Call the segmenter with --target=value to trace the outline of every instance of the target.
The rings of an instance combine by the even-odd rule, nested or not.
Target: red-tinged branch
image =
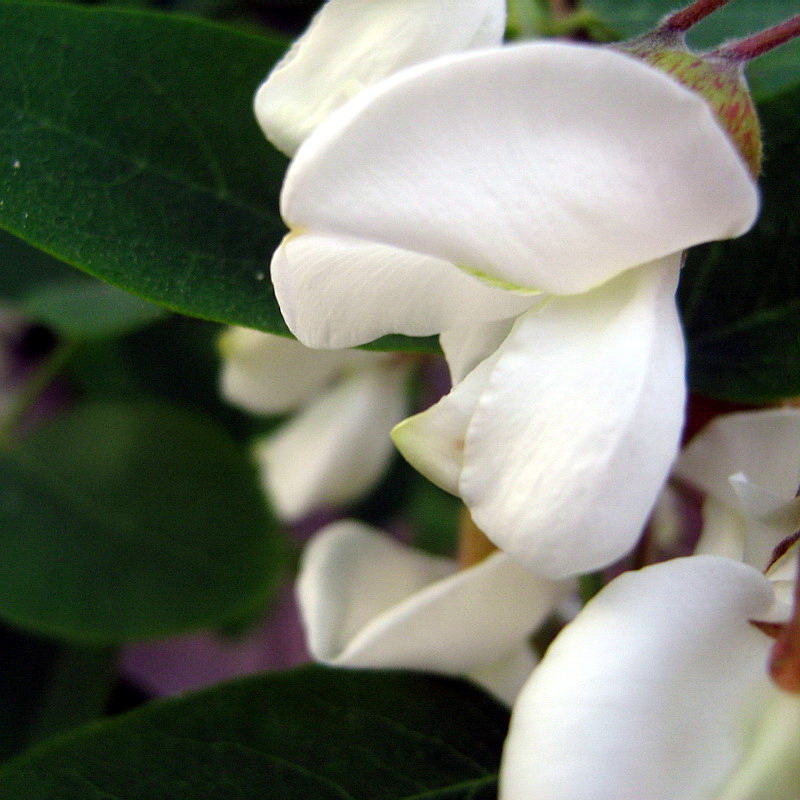
[[[770,655],[769,670],[772,679],[781,689],[794,694],[800,694],[800,556],[797,565],[797,573],[794,590],[794,605],[792,618],[784,625],[778,634]]]
[[[744,39],[724,45],[710,54],[730,61],[746,63],[800,36],[800,13],[779,24]]]
[[[727,4],[731,0],[697,0],[689,6],[665,18],[659,26],[659,30],[667,32],[682,33],[687,31],[703,19],[721,7]]]

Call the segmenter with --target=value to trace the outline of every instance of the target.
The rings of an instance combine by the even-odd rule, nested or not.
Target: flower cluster
[[[675,455],[682,423],[685,388],[683,343],[674,297],[684,249],[697,243],[741,234],[754,222],[759,197],[747,166],[703,97],[633,57],[615,50],[545,41],[442,57],[404,70],[366,89],[322,122],[296,154],[283,184],[282,213],[291,230],[272,260],[272,278],[287,324],[308,347],[350,347],[393,331],[413,335],[439,333],[456,384],[448,398],[396,428],[394,439],[407,460],[434,482],[463,498],[478,526],[497,545],[543,575],[558,578],[598,568],[618,558],[634,544]]]
[[[397,424],[392,437],[404,457],[435,484],[462,498],[474,522],[499,551],[458,571],[456,562],[416,552],[357,522],[342,521],[318,533],[305,553],[297,589],[311,651],[323,662],[344,666],[420,668],[467,676],[515,707],[501,775],[503,800],[795,799],[799,790],[800,699],[771,683],[766,664],[778,675],[796,608],[800,410],[770,410],[723,417],[693,440],[674,466],[674,480],[705,494],[703,532],[694,554],[622,574],[578,612],[573,606],[575,576],[607,567],[633,549],[679,452],[686,391],[684,345],[675,295],[686,249],[699,243],[738,236],[752,226],[759,209],[757,129],[739,64],[718,54],[703,60],[685,50],[686,11],[671,16],[649,37],[615,48],[547,41],[502,46],[503,2],[431,0],[330,0],[257,93],[256,114],[268,137],[292,157],[280,207],[289,232],[272,259],[272,281],[288,327],[307,348],[334,350],[330,364],[317,351],[305,351],[330,377],[344,360],[386,370],[382,356],[338,352],[387,334],[439,335],[454,387],[441,401]],[[529,638],[546,618],[572,619],[538,661]],[[702,2],[703,15],[722,4]]]

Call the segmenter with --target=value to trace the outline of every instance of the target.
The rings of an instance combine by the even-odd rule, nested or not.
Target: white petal
[[[260,442],[256,449],[256,456],[261,466],[265,487],[281,518],[294,520],[325,504],[344,504],[359,498],[379,481],[392,455],[390,430],[407,412],[404,388],[406,370],[389,365],[383,368],[357,371],[327,392],[278,431]]]
[[[481,686],[507,705],[512,706],[520,691],[539,661],[538,657],[527,640],[520,644],[492,662],[470,671],[466,676],[475,683]]]
[[[745,759],[739,764],[723,790],[714,800],[796,800],[800,794],[800,696],[781,693],[776,689],[771,694],[756,728],[751,734]]]
[[[467,429],[483,390],[500,353],[499,352],[483,361],[460,383],[448,394],[430,408],[403,421],[392,432],[392,438],[397,448],[406,460],[418,471],[439,487],[453,494],[459,494],[459,481],[464,461],[464,449]]]
[[[759,569],[764,569],[770,561],[773,550],[782,542],[800,528],[800,501],[792,495],[789,497],[777,495],[749,481],[741,472],[730,477],[730,483],[737,497],[739,506],[747,520],[747,529],[744,558],[745,562]]]
[[[557,299],[521,317],[502,347],[467,428],[459,490],[476,523],[494,543],[534,570],[555,579],[599,568],[622,556],[636,541],[676,454],[682,422],[685,391],[683,341],[673,297],[681,259],[677,255],[635,270],[585,295]]]
[[[505,0],[328,0],[305,33],[275,68],[255,96],[255,113],[267,137],[279,148],[290,156],[319,122],[359,91],[401,68],[452,52],[499,44],[503,36],[505,21]]]
[[[507,337],[513,327],[514,319],[505,319],[493,322],[479,323],[474,322],[467,327],[443,331],[440,335],[439,340],[449,368],[452,385],[457,385],[481,362],[495,352]]]
[[[253,413],[278,414],[294,409],[318,392],[345,368],[360,365],[376,364],[385,359],[385,355],[360,351],[315,351],[291,339],[244,328],[235,327],[227,329],[220,338],[219,348],[223,361],[221,376],[221,393],[230,402]]]
[[[508,800],[711,800],[741,757],[746,733],[761,711],[760,702],[772,693],[765,669],[770,640],[747,622],[770,604],[772,592],[768,581],[756,570],[730,560],[708,555],[675,560],[622,576],[606,587],[556,639],[517,700],[503,759],[500,797]]]
[[[800,409],[782,408],[736,413],[718,417],[695,436],[684,450],[675,466],[676,475],[724,502],[736,505],[737,499],[728,479],[735,473],[743,473],[750,482],[787,499],[794,496],[800,483],[800,459],[796,456],[800,449]]]
[[[798,559],[800,559],[800,543],[795,543],[767,570],[766,574],[772,585],[775,592],[775,602],[772,609],[763,619],[767,621],[780,622],[785,622],[791,617],[794,604],[795,588],[798,576]]]
[[[277,298],[288,326],[299,339],[310,347],[329,348],[349,347],[371,341],[386,333],[401,333],[409,335],[431,335],[447,328],[461,326],[479,321],[513,317],[530,307],[536,298],[489,287],[446,262],[400,249],[341,237],[330,237],[307,234],[289,234],[275,254],[272,263],[272,277]]]
[[[703,526],[700,538],[695,549],[696,554],[716,555],[730,558],[742,562],[744,558],[748,527],[747,519],[738,509],[726,503],[721,502],[713,496],[708,496],[702,504],[702,516]],[[758,568],[757,564],[750,565]]]
[[[784,538],[794,532],[800,525],[800,499],[795,495],[778,494],[750,481],[743,473],[736,473],[729,478],[729,482],[738,500],[738,506],[747,517],[773,527],[785,529]]]
[[[455,562],[414,551],[356,522],[335,523],[316,536],[306,550],[298,583],[298,594],[311,651],[315,657],[329,663],[348,666],[412,668],[456,675],[475,673],[475,678],[489,683],[508,696],[518,690],[522,676],[520,651],[527,637],[550,611],[565,586],[535,577],[499,552],[472,567],[455,573]]]
[[[653,542],[658,548],[672,553],[679,552],[687,536],[686,501],[676,489],[667,483],[658,497],[651,513],[648,530]]]
[[[403,72],[366,91],[326,120],[300,149],[287,174],[282,199],[283,216],[291,228],[348,235],[436,256],[495,282],[553,293],[579,293],[606,281],[622,271],[705,241],[739,235],[750,227],[757,212],[758,192],[741,158],[702,99],[661,72],[611,49],[550,42],[541,42],[443,58]]]

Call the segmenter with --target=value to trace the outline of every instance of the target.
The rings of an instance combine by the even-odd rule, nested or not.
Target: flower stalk
[[[784,625],[778,634],[770,655],[769,668],[770,675],[776,684],[785,691],[795,694],[800,694],[800,559],[798,559],[798,576],[795,582],[793,614],[791,619]]]
[[[659,31],[674,33],[684,33],[715,11],[727,4],[731,0],[696,0],[694,3],[666,17],[659,26]]]
[[[729,43],[713,51],[709,55],[721,58],[731,62],[740,63],[746,63],[792,40],[800,35],[800,13],[779,24],[744,39]]]

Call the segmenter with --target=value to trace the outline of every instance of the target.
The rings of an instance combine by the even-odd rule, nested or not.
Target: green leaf
[[[457,551],[458,539],[458,532],[463,505],[460,499],[443,490],[426,480],[415,479],[411,484],[408,499],[407,515],[412,526],[413,532],[412,542],[414,546],[437,555],[451,556]]]
[[[409,674],[311,668],[241,680],[177,700],[154,704],[116,719],[88,727],[47,744],[9,763],[0,773],[0,800],[173,800],[421,800],[491,800],[496,797],[497,768],[508,719],[507,711],[476,689],[454,680]]]
[[[131,292],[185,314],[287,334],[269,279],[269,258],[286,231],[276,208],[286,161],[263,137],[252,114],[252,95],[285,48],[284,42],[239,32],[196,19],[116,9],[4,1],[0,5],[0,159],[0,226],[64,261]],[[390,346],[432,349],[429,339],[419,344],[397,337]]]
[[[277,194],[286,164],[259,132],[251,111],[253,92],[283,49],[283,43],[238,33],[197,20],[115,9],[0,2],[0,123],[4,132],[0,146],[0,224],[43,249],[108,281],[187,313],[213,317],[221,314],[273,329],[283,327],[267,281],[269,256],[284,230],[277,210]]]
[[[99,717],[102,713],[110,692],[113,672],[113,655],[109,651],[69,647],[28,635],[0,625],[0,753],[0,759],[5,759],[40,739]]]
[[[42,284],[75,276],[74,270],[67,265],[34,248],[16,237],[0,230],[0,300],[15,305],[28,293]]]
[[[104,713],[114,683],[116,654],[112,649],[94,649],[62,646],[54,660],[48,676],[48,681],[41,694],[38,710],[27,732],[29,742],[36,742],[91,720],[101,717]]]
[[[32,291],[21,306],[21,310],[33,319],[48,326],[65,337],[81,341],[117,337],[146,326],[166,316],[167,312],[161,307],[99,281],[74,277],[69,280],[48,283]]]
[[[741,0],[713,13],[689,32],[688,41],[691,46],[699,50],[714,48],[727,40],[741,38],[782,21],[797,13],[797,0],[757,0],[749,2]],[[678,2],[674,0],[584,0],[583,6],[593,11],[622,38],[630,38],[651,31],[659,20],[672,11],[689,4],[689,0]],[[754,95],[757,99],[770,96],[800,82],[800,40],[795,40],[753,61],[747,68],[747,74]]]
[[[83,344],[71,360],[67,369],[71,384],[83,397],[97,400],[143,398],[164,400],[198,412],[220,424],[239,441],[250,443],[252,437],[262,432],[265,425],[262,419],[241,412],[222,400],[219,389],[220,360],[217,351],[217,341],[222,325],[175,315],[123,338]]]
[[[707,245],[692,250],[682,276],[679,295],[688,342],[690,387],[699,393],[725,400],[756,403],[771,402],[800,395],[800,272],[797,268],[797,255],[800,244],[800,222],[797,214],[796,166],[800,157],[800,87],[776,97],[760,106],[765,138],[764,174],[761,183],[764,205],[754,230],[739,239]]]
[[[35,631],[77,641],[108,643],[167,635],[234,620],[265,604],[273,593],[284,566],[284,547],[266,510],[247,453],[216,426],[199,416],[163,403],[88,403],[39,430],[0,457],[0,617]]]

